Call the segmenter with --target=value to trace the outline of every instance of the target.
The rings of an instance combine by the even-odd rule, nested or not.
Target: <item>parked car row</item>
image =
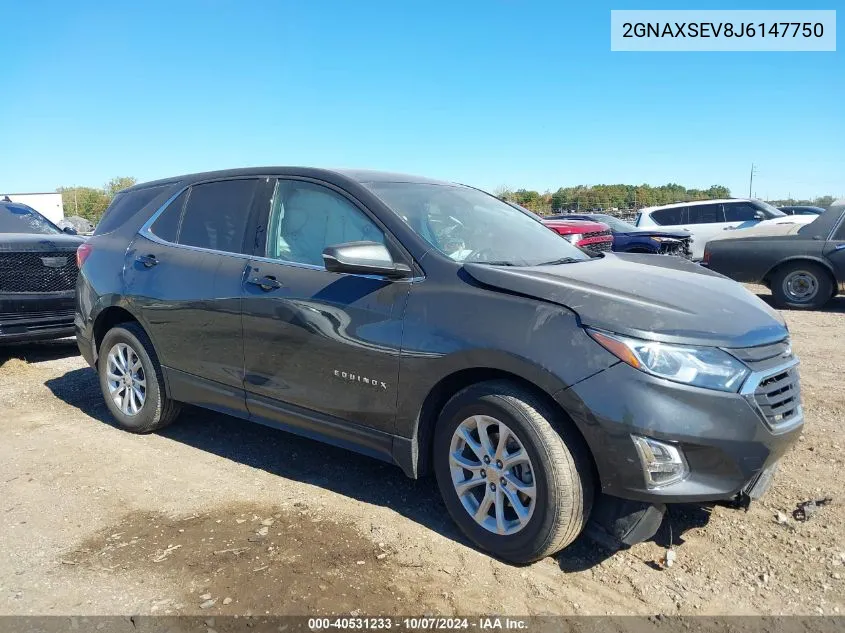
[[[608,251],[616,235],[589,220],[545,219],[473,188],[424,178],[378,172],[292,168],[252,168],[180,176],[134,186],[117,194],[91,238],[78,246],[74,329],[80,353],[98,374],[104,401],[120,428],[141,434],[175,422],[183,404],[195,405],[314,438],[394,463],[410,477],[434,474],[449,514],[475,544],[511,562],[531,562],[568,546],[590,523],[591,531],[626,546],[652,537],[660,525],[668,503],[730,501],[746,504],[766,492],[780,459],[799,436],[803,423],[797,363],[783,318],[741,285],[684,257]],[[687,238],[662,229],[647,229],[650,245]]]
[[[724,231],[748,228],[759,225],[764,226],[781,223],[808,223],[814,221],[816,216],[810,215],[788,215],[768,204],[759,200],[749,199],[723,199],[694,201],[654,207],[643,208],[637,215],[635,222],[636,227],[653,227],[658,226],[665,230],[686,230],[694,236],[693,260],[702,260],[706,243]]]

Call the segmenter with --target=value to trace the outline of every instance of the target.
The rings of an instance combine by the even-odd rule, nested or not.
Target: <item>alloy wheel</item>
[[[449,462],[454,489],[467,513],[481,526],[490,532],[500,535],[513,535],[528,525],[536,505],[537,491],[532,464],[526,449],[514,432],[501,421],[489,416],[476,415],[463,420],[454,431],[450,445]]]
[[[114,403],[122,413],[128,416],[137,415],[143,407],[146,399],[146,377],[141,360],[136,352],[128,345],[124,343],[118,343],[112,347],[107,356],[106,376],[109,393]]]

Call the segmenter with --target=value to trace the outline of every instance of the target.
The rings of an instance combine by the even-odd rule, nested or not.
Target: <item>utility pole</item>
[[[753,197],[752,196],[752,192],[753,178],[756,172],[756,167],[753,162],[751,165],[750,175],[749,188],[749,198]]]

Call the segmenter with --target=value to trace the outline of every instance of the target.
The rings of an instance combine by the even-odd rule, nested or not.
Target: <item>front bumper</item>
[[[0,295],[0,343],[21,342],[61,338],[74,335],[73,319],[74,307],[74,291],[55,293],[25,293]]]
[[[598,471],[602,492],[626,499],[656,503],[702,502],[734,499],[749,493],[754,484],[764,477],[797,439],[803,426],[803,414],[799,404],[788,418],[771,425],[756,402],[753,390],[765,375],[750,378],[752,390],[739,394],[697,388],[655,378],[622,362],[556,394],[555,398],[572,416],[592,451]],[[690,472],[684,480],[656,489],[647,487],[640,460],[631,437],[634,433],[677,445],[684,453]],[[750,496],[757,497],[761,491],[759,485]]]

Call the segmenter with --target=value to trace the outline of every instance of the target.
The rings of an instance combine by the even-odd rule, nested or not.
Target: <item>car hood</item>
[[[734,281],[684,259],[635,254],[606,254],[602,257],[571,264],[528,267],[503,267],[481,264],[464,264],[466,272],[481,283],[494,288],[558,304],[575,312],[583,325],[652,340],[726,347],[749,347],[781,340],[788,334],[783,318],[759,298]]]
[[[83,237],[64,234],[47,235],[43,234],[11,233],[0,233],[0,252],[34,252],[57,251],[75,251],[79,245],[86,241]]]

